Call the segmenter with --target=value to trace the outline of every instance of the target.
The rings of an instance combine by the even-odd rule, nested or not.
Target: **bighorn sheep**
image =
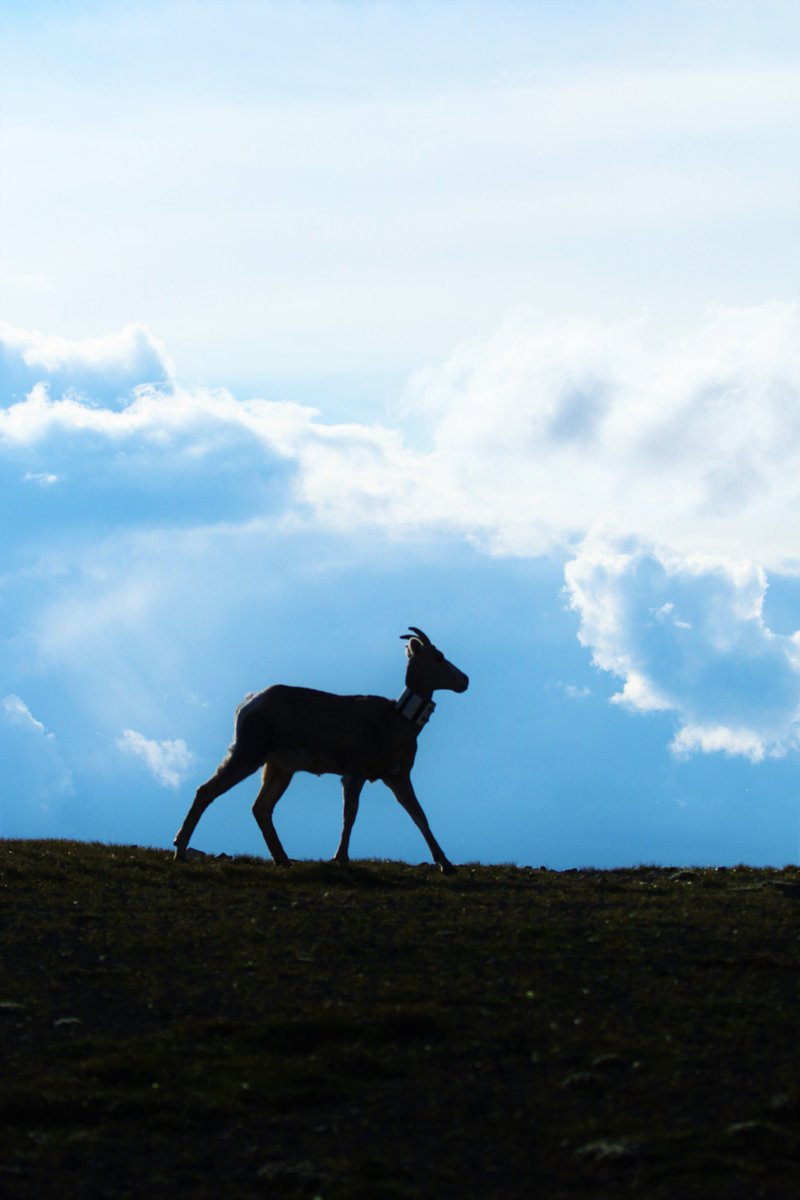
[[[193,803],[175,839],[175,859],[185,860],[190,839],[202,814],[212,801],[263,766],[263,781],[252,811],[276,865],[291,865],[272,822],[273,810],[297,771],[341,774],[344,804],[342,835],[333,861],[344,864],[348,863],[349,842],[364,782],[382,780],[421,831],[436,864],[445,874],[455,870],[433,835],[409,778],[416,754],[418,734],[435,707],[431,697],[436,689],[463,693],[468,687],[468,677],[449,662],[421,630],[410,626],[411,633],[403,635],[408,660],[404,692],[396,702],[379,696],[341,696],[305,688],[277,685],[245,698],[236,713],[234,742],[215,774],[198,788]]]

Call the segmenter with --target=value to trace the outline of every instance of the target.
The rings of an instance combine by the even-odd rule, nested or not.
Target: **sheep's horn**
[[[432,645],[430,638],[421,630],[416,627],[409,626],[413,634],[425,645]],[[406,635],[407,638],[410,635]]]

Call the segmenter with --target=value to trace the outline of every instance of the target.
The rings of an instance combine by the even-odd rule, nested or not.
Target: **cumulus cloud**
[[[57,399],[44,383],[0,414],[0,437],[7,445],[32,446],[53,431],[120,442],[133,439],[193,455],[197,465],[221,437],[231,432],[293,465],[295,499],[319,521],[336,526],[450,527],[477,539],[496,553],[531,555],[576,545],[598,521],[680,551],[755,558],[764,565],[783,565],[797,556],[795,515],[800,502],[800,322],[797,305],[771,304],[750,310],[712,313],[702,327],[681,339],[653,341],[642,322],[610,326],[575,319],[547,320],[522,312],[489,339],[460,347],[447,362],[420,372],[411,380],[397,427],[325,423],[313,407],[260,399],[239,401],[228,392],[149,386],[141,377],[124,409],[99,408],[73,394]]]
[[[155,778],[163,787],[176,788],[182,784],[193,766],[194,757],[183,739],[161,741],[148,739],[135,730],[126,729],[116,743],[121,751],[142,760]]]
[[[774,302],[745,310],[710,312],[699,328],[682,336],[656,338],[643,320],[611,325],[576,318],[548,319],[520,311],[489,338],[461,345],[447,361],[421,370],[410,380],[392,426],[326,422],[313,407],[259,398],[241,400],[225,389],[185,389],[171,378],[164,353],[139,326],[95,342],[73,343],[6,332],[6,343],[41,381],[0,412],[0,445],[9,456],[30,454],[50,438],[70,445],[69,469],[84,447],[116,446],[98,468],[134,488],[151,489],[159,468],[169,487],[197,504],[223,454],[239,482],[231,506],[245,523],[276,514],[348,531],[376,527],[394,536],[427,529],[450,530],[496,554],[531,556],[559,552],[570,558],[566,585],[581,622],[581,637],[599,665],[624,680],[615,702],[637,712],[672,712],[678,717],[675,753],[721,750],[757,759],[796,746],[797,644],[768,630],[760,615],[768,570],[798,570],[797,519],[800,502],[800,308]],[[280,463],[288,484],[267,514],[256,481]],[[110,379],[127,386],[124,404],[107,401]],[[162,760],[135,739],[125,746],[152,764]],[[27,474],[30,481],[49,485],[56,473],[47,467]],[[72,386],[59,396],[66,370]]]
[[[0,321],[0,376],[3,380],[0,406],[20,399],[37,384],[47,384],[50,391],[57,396],[72,392],[91,397],[94,401],[109,402],[124,396],[143,383],[166,384],[172,379],[172,368],[162,347],[144,326],[131,324],[119,331],[97,338],[77,340],[16,329]]]
[[[215,441],[227,431],[239,432],[271,452],[298,458],[316,414],[316,409],[288,402],[256,400],[238,402],[227,390],[186,389],[171,386],[166,390],[146,384],[137,385],[130,400],[123,409],[98,407],[91,396],[72,394],[59,398],[52,397],[48,383],[37,383],[25,398],[0,411],[0,442],[10,448],[32,446],[53,434],[85,438],[89,447],[95,435],[116,443],[138,440],[149,444],[154,459],[160,448],[172,446],[178,453],[190,452],[200,472],[203,468],[202,458],[213,449]]]
[[[774,304],[746,311],[715,313],[692,335],[654,343],[642,322],[611,326],[580,320],[542,321],[522,312],[486,342],[465,345],[446,363],[416,375],[407,398],[413,417],[424,422],[431,442],[430,491],[443,505],[451,505],[499,551],[524,554],[581,537],[600,520],[653,541],[691,551],[784,560],[797,556],[795,515],[800,497],[800,330],[797,306]]]
[[[668,712],[676,717],[679,726],[671,745],[675,754],[723,752],[759,761],[800,747],[800,631],[793,636],[776,634],[766,626],[761,612],[768,582],[762,568],[751,562],[716,559],[706,556],[682,556],[601,538],[589,538],[564,570],[570,605],[580,616],[579,640],[590,649],[595,665],[623,680],[623,688],[611,697],[613,702],[637,712]]]

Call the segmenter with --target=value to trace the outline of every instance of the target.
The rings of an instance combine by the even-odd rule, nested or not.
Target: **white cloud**
[[[753,762],[759,762],[764,759],[766,751],[764,742],[758,734],[748,729],[732,729],[722,725],[688,725],[682,727],[672,740],[670,748],[679,757],[685,757],[696,751],[707,753],[721,752],[733,756],[737,755],[747,757]]]
[[[165,787],[176,788],[182,784],[193,766],[194,757],[183,739],[157,741],[146,738],[135,730],[126,729],[118,740],[117,745],[120,750],[142,760],[159,783]]]
[[[52,399],[44,382],[0,414],[0,441],[31,446],[53,433],[136,440],[194,455],[202,472],[202,456],[228,432],[294,464],[295,496],[317,521],[342,528],[374,526],[401,531],[414,527],[448,527],[480,540],[497,553],[532,555],[575,544],[598,523],[683,552],[755,559],[766,566],[784,566],[797,558],[796,514],[800,505],[800,328],[797,306],[771,304],[745,311],[711,313],[703,326],[684,338],[655,342],[641,322],[608,326],[585,319],[546,320],[522,311],[486,341],[462,345],[444,364],[418,372],[407,389],[399,427],[325,423],[313,407],[259,399],[237,401],[229,391],[132,385],[133,399],[122,408],[97,407],[74,396]],[[87,367],[86,391],[91,395],[91,368]],[[124,339],[116,347],[124,363]]]
[[[692,335],[656,344],[641,323],[612,326],[577,320],[542,320],[523,312],[486,342],[463,345],[445,365],[419,373],[406,396],[412,418],[421,423],[429,440],[427,489],[433,512],[444,510],[484,536],[500,552],[526,554],[580,537],[599,522],[687,551],[751,557],[774,564],[797,557],[796,515],[800,501],[800,328],[796,306],[766,305],[749,311],[715,313]]]
[[[3,388],[0,398],[0,406],[20,398],[38,384],[47,383],[49,390],[58,395],[72,391],[91,397],[93,401],[109,402],[125,396],[142,383],[168,383],[172,377],[172,368],[162,347],[143,325],[131,324],[118,331],[96,338],[77,340],[16,329],[0,320],[0,362],[2,366]]]
[[[24,481],[35,483],[43,487],[49,487],[59,482],[59,476],[51,472],[28,472],[24,477]]]
[[[572,603],[581,616],[581,637],[599,665],[624,680],[614,702],[637,712],[674,712],[681,724],[674,751],[721,749],[750,756],[778,754],[797,744],[797,647],[765,626],[760,616],[768,569],[798,570],[797,514],[800,509],[800,348],[798,306],[774,303],[743,311],[713,311],[701,327],[679,339],[654,339],[643,322],[609,325],[573,318],[554,320],[521,311],[487,340],[462,344],[445,363],[418,372],[406,390],[395,426],[326,422],[310,406],[260,399],[238,400],[228,391],[130,382],[126,404],[98,407],[90,389],[98,353],[90,342],[68,351],[58,342],[52,362],[86,360],[87,386],[54,400],[43,381],[24,399],[0,411],[0,439],[9,454],[30,452],[49,438],[66,444],[74,461],[86,447],[112,443],[127,453],[103,458],[103,469],[131,489],[150,487],[155,474],[207,483],[210,456],[224,453],[229,470],[254,484],[281,461],[292,484],[277,503],[286,517],[340,530],[379,529],[394,537],[442,528],[473,540],[493,553],[530,556],[558,551],[575,556],[566,572]],[[101,358],[110,379],[128,363],[125,337],[105,343]],[[257,486],[248,485],[243,525],[266,516]],[[111,620],[140,601],[132,592],[123,605],[108,591]]]
[[[19,696],[11,694],[4,697],[0,706],[7,722],[16,727],[45,736],[53,736],[47,734],[44,725],[34,717],[25,703]]]
[[[590,537],[564,571],[571,606],[580,616],[579,640],[591,650],[594,664],[625,681],[623,688],[610,699],[636,712],[672,712],[680,725],[671,745],[676,755],[720,751],[758,761],[800,748],[800,633],[792,637],[774,633],[763,621],[762,606],[767,584],[763,570],[754,563],[678,555]],[[674,615],[684,613],[692,619],[684,621]]]
[[[62,754],[55,737],[33,713],[23,699],[15,694],[7,694],[0,702],[0,758],[3,763],[4,786],[0,795],[0,833],[8,837],[52,836],[56,827],[54,823],[64,803],[75,791],[72,772]]]
[[[436,525],[462,531],[498,553],[532,555],[575,545],[597,522],[685,552],[756,558],[764,565],[783,566],[797,558],[796,512],[800,506],[800,328],[797,306],[770,304],[742,312],[715,312],[690,336],[658,342],[641,321],[611,326],[579,319],[546,320],[522,311],[486,341],[462,344],[446,363],[417,372],[406,392],[400,430],[309,424],[295,443],[298,495],[313,507],[319,519],[343,528],[366,523],[397,530]]]
[[[591,689],[587,686],[581,686],[558,681],[557,686],[570,700],[580,701],[586,699],[592,694]]]

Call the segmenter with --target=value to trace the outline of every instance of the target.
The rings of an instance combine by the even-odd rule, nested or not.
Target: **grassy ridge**
[[[326,864],[298,863],[290,872],[250,859],[213,859],[177,866],[164,851],[63,842],[0,842],[3,962],[0,983],[0,1035],[5,1066],[0,1104],[0,1193],[10,1197],[171,1195],[298,1198],[529,1197],[782,1198],[792,1194],[800,1166],[799,986],[800,870],[649,870],[558,873],[506,867],[464,867],[451,879],[426,868],[369,861],[345,871]]]

